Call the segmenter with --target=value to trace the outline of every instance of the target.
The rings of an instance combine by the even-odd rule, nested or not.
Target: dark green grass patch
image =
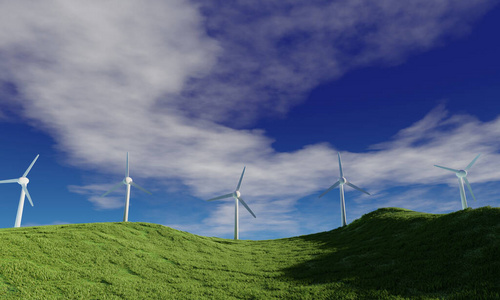
[[[345,227],[326,232],[285,239],[258,241],[238,241],[198,236],[159,225],[146,223],[102,223],[63,225],[5,229],[0,229],[0,299],[444,299],[494,299],[500,296],[500,208],[483,207],[442,215],[426,214],[398,208],[383,208],[367,214]]]

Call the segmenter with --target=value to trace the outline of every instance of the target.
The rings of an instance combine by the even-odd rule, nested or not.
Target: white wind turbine
[[[126,167],[125,178],[120,182],[114,186],[108,191],[101,196],[102,197],[103,197],[115,190],[121,185],[123,184],[127,186],[126,195],[126,202],[123,221],[126,222],[128,221],[129,201],[130,199],[130,191],[131,185],[132,185],[149,194],[152,195],[152,193],[141,187],[135,183],[133,181],[131,177],[129,177],[129,154],[127,151]]]
[[[318,197],[320,198],[339,185],[340,193],[341,215],[342,226],[346,226],[346,214],[345,209],[344,190],[343,185],[345,184],[368,195],[370,195],[369,193],[362,189],[347,181],[343,174],[342,166],[341,162],[340,153],[338,153],[339,168],[340,172],[340,177],[338,181],[331,186],[324,192]]]
[[[0,184],[5,183],[17,183],[21,185],[21,191],[17,214],[14,227],[20,227],[22,216],[24,205],[25,196],[27,196],[31,206],[35,206],[34,205],[31,198],[27,188],[27,184],[29,183],[29,179],[26,177],[35,163],[39,156],[38,154],[26,170],[23,175],[19,178],[15,179],[4,180],[0,181]]]
[[[464,180],[475,202],[477,200],[476,199],[473,193],[469,182],[466,177],[467,176],[467,172],[472,166],[479,157],[482,154],[478,154],[465,169],[461,170],[453,169],[441,166],[435,165],[433,166],[437,167],[450,171],[455,172],[456,176],[458,177],[460,194],[461,198],[462,209],[466,209],[468,207],[467,204],[464,187]]]
[[[241,193],[239,191],[244,173],[246,168],[246,166],[245,166],[242,173],[239,181],[235,191],[233,193],[227,194],[220,196],[207,200],[207,201],[211,201],[228,198],[233,197],[235,200],[235,219],[234,236],[234,240],[238,240],[239,236],[238,229],[239,225],[238,202],[240,201],[247,210],[251,213],[254,218],[256,218],[255,214],[252,211],[241,197]]]

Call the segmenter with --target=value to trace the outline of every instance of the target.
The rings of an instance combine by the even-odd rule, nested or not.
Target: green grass
[[[260,241],[238,241],[198,236],[159,225],[146,223],[102,223],[63,225],[5,229],[0,229],[0,299],[430,299],[500,299],[500,208],[483,207],[441,215],[421,213],[398,208],[383,208],[367,214],[345,227],[326,232],[292,238]]]

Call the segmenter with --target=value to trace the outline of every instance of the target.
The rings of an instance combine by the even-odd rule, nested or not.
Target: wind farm
[[[377,300],[500,299],[500,100],[500,44],[497,40],[500,23],[500,0],[343,1],[163,1],[41,1],[20,0],[0,2],[0,300],[61,299],[206,299]]]
[[[190,299],[213,298],[251,298],[278,299],[300,297],[319,299],[346,299],[354,297],[370,299],[432,299],[445,297],[496,299],[500,294],[500,287],[496,284],[500,260],[496,257],[500,241],[492,238],[500,234],[498,223],[500,209],[488,206],[475,209],[468,208],[464,195],[462,199],[463,209],[449,214],[429,214],[395,207],[381,208],[367,214],[347,225],[344,192],[344,184],[368,195],[372,195],[346,179],[340,153],[337,152],[339,179],[318,197],[321,198],[336,187],[340,188],[341,226],[329,231],[289,238],[257,241],[239,239],[239,202],[256,218],[255,214],[243,199],[240,191],[247,166],[242,171],[234,192],[206,200],[211,201],[233,198],[235,202],[234,241],[213,237],[200,236],[152,223],[128,222],[128,209],[131,185],[152,194],[135,183],[130,176],[129,153],[126,153],[125,178],[106,192],[104,197],[122,185],[127,185],[124,217],[123,222],[116,222],[37,226],[13,229],[0,229],[3,241],[0,245],[0,252],[5,254],[0,264],[0,298],[7,299],[51,298],[56,296],[66,298],[106,298],[113,294],[125,298],[181,298]],[[21,185],[21,195],[15,227],[20,227],[25,195],[33,203],[27,188],[29,173],[39,156],[38,154],[20,178],[0,181],[0,183],[17,183]],[[440,168],[454,172],[461,183],[465,182],[474,198],[466,174],[479,158],[480,153],[462,170],[435,165]],[[432,253],[423,260],[422,252]],[[455,281],[459,275],[466,283]],[[451,247],[454,255],[448,255]]]
[[[236,1],[223,2],[228,7],[219,13],[219,2],[209,1],[199,5],[190,1],[159,1],[147,6],[136,0],[116,11],[111,2],[62,5],[57,1],[41,6],[36,14],[27,0],[15,4],[0,3],[0,15],[6,29],[0,37],[0,60],[3,72],[0,81],[0,180],[18,177],[14,164],[30,163],[38,152],[42,158],[29,174],[29,193],[37,207],[23,208],[21,227],[91,221],[145,221],[167,225],[198,234],[234,239],[235,198],[206,202],[209,198],[234,191],[234,186],[224,192],[226,174],[249,167],[240,193],[258,219],[243,212],[238,218],[240,239],[282,238],[346,226],[365,213],[381,207],[403,207],[434,213],[447,213],[468,206],[498,205],[495,186],[500,174],[494,166],[499,159],[499,105],[498,74],[490,70],[499,63],[500,46],[493,42],[500,23],[500,7],[491,0],[441,5],[403,5],[399,3],[364,5],[365,0],[353,5],[348,1],[294,3],[278,2],[274,5],[249,6]],[[13,227],[21,191],[1,184],[0,227]],[[457,179],[433,164],[461,170],[479,153],[483,153],[463,180],[464,205],[447,193],[456,192]],[[122,168],[129,150],[131,173],[127,176]],[[337,170],[338,151],[345,176],[341,179]],[[319,195],[339,180],[339,185],[318,199]],[[370,196],[347,185],[344,180],[368,192]],[[136,183],[154,195],[141,191],[131,183]],[[75,19],[75,10],[85,14]],[[470,181],[472,196],[465,180]]]
[[[346,210],[344,184],[365,194],[370,196],[371,194],[349,181],[345,178],[340,151],[337,155],[339,170],[339,179],[317,197],[321,198],[337,187],[339,188],[340,202],[340,219],[341,227],[345,227],[347,224]],[[210,202],[229,198],[233,198],[235,203],[234,214],[234,232],[233,236],[234,240],[239,240],[239,204],[240,202],[255,219],[257,217],[242,197],[240,190],[247,166],[244,166],[235,190],[231,193],[226,194],[206,200]],[[133,186],[152,196],[152,193],[134,182],[130,176],[129,156],[129,152],[126,152],[125,171],[125,175],[124,179],[113,186],[100,197],[105,197],[117,189],[122,185],[126,185],[126,193],[123,218],[123,222],[128,222],[131,188]],[[1,180],[0,184],[7,183],[18,183],[21,187],[21,193],[15,223],[14,227],[20,227],[24,205],[26,195],[31,205],[34,206],[31,196],[28,191],[27,186],[29,182],[27,176],[30,171],[39,157],[39,155],[37,155],[21,177],[15,179]],[[438,165],[433,166],[453,172],[458,178],[462,209],[468,208],[464,187],[464,182],[467,186],[469,191],[476,202],[476,199],[467,177],[468,172],[482,154],[478,154],[464,169],[455,169]]]

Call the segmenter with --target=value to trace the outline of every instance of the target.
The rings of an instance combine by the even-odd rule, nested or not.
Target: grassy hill
[[[146,223],[102,223],[63,225],[5,229],[0,229],[0,299],[407,299],[500,299],[500,208],[483,207],[441,215],[421,213],[398,208],[383,208],[367,214],[345,227],[326,232],[292,238],[260,241],[238,241],[198,236],[159,225]]]

